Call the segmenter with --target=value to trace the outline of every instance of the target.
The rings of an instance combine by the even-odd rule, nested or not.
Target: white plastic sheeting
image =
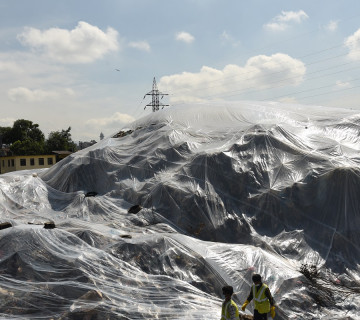
[[[233,103],[187,105],[171,108],[152,114],[132,123],[118,138],[109,137],[94,146],[71,155],[48,170],[16,172],[0,176],[0,198],[1,222],[10,222],[14,226],[0,231],[0,317],[7,319],[219,319],[221,306],[221,287],[225,284],[233,285],[236,292],[235,301],[242,304],[249,293],[252,272],[260,273],[272,291],[277,305],[277,319],[357,319],[360,313],[358,288],[360,279],[360,197],[360,115],[351,110],[272,103],[239,102]],[[328,279],[327,289],[311,282],[298,271],[303,264],[316,265],[323,278]],[[127,213],[130,207],[139,204],[144,208],[137,214]],[[55,221],[56,229],[44,229],[43,224],[48,221]],[[97,192],[96,197],[85,197],[86,192]]]

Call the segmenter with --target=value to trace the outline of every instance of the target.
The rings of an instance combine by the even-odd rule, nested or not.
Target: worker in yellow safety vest
[[[242,306],[242,311],[245,311],[246,306],[249,304],[252,299],[254,299],[254,320],[267,320],[267,315],[270,311],[272,319],[275,317],[275,303],[273,298],[267,285],[263,283],[260,274],[253,274],[252,279],[254,284],[252,285],[249,296]]]
[[[223,303],[222,305],[221,320],[239,320],[239,312],[237,304],[232,300],[233,291],[233,287],[231,286],[224,286],[222,289],[223,294],[225,298]]]

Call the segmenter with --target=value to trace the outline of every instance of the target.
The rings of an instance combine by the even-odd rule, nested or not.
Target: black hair
[[[232,296],[233,292],[233,288],[234,287],[230,286],[226,285],[228,286],[224,286],[222,289],[223,294],[231,294]]]
[[[261,275],[259,274],[253,274],[252,276],[252,280],[254,283],[257,282],[261,282],[262,278],[261,280]]]

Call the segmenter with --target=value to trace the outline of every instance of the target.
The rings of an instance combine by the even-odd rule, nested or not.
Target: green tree
[[[29,120],[19,119],[14,122],[13,126],[9,132],[6,131],[8,143],[11,143],[10,149],[14,155],[35,155],[44,154],[45,142],[45,138],[43,132],[39,129],[39,125]]]
[[[11,142],[11,132],[12,128],[10,127],[0,127],[0,144],[10,144]]]
[[[50,133],[46,142],[45,148],[49,153],[53,151],[74,151],[76,150],[76,146],[74,142],[72,141],[70,131],[71,131],[71,127],[70,126],[67,130],[55,131],[50,132]]]
[[[39,125],[32,122],[33,121],[22,119],[20,119],[15,121],[11,130],[11,142],[13,143],[16,141],[24,141],[28,139],[39,142],[40,143],[44,143],[45,139],[43,132],[39,129]]]
[[[16,141],[10,146],[10,150],[12,151],[14,155],[39,155],[44,154],[44,143],[42,142],[35,141],[31,139],[25,139],[27,140],[19,141],[21,140]]]

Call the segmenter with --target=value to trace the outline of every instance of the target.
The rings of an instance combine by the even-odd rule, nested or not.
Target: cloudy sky
[[[360,0],[294,0],[290,1],[248,0],[64,0],[60,1],[38,0],[0,0],[0,126],[11,126],[16,119],[28,119],[39,124],[46,136],[52,131],[71,127],[74,141],[99,140],[100,131],[106,136],[114,133],[130,122],[151,112],[150,108],[143,109],[151,97],[142,98],[151,90],[153,77],[157,80],[159,90],[170,95],[161,100],[171,106],[199,101],[216,100],[267,100],[316,105],[360,109]]]

